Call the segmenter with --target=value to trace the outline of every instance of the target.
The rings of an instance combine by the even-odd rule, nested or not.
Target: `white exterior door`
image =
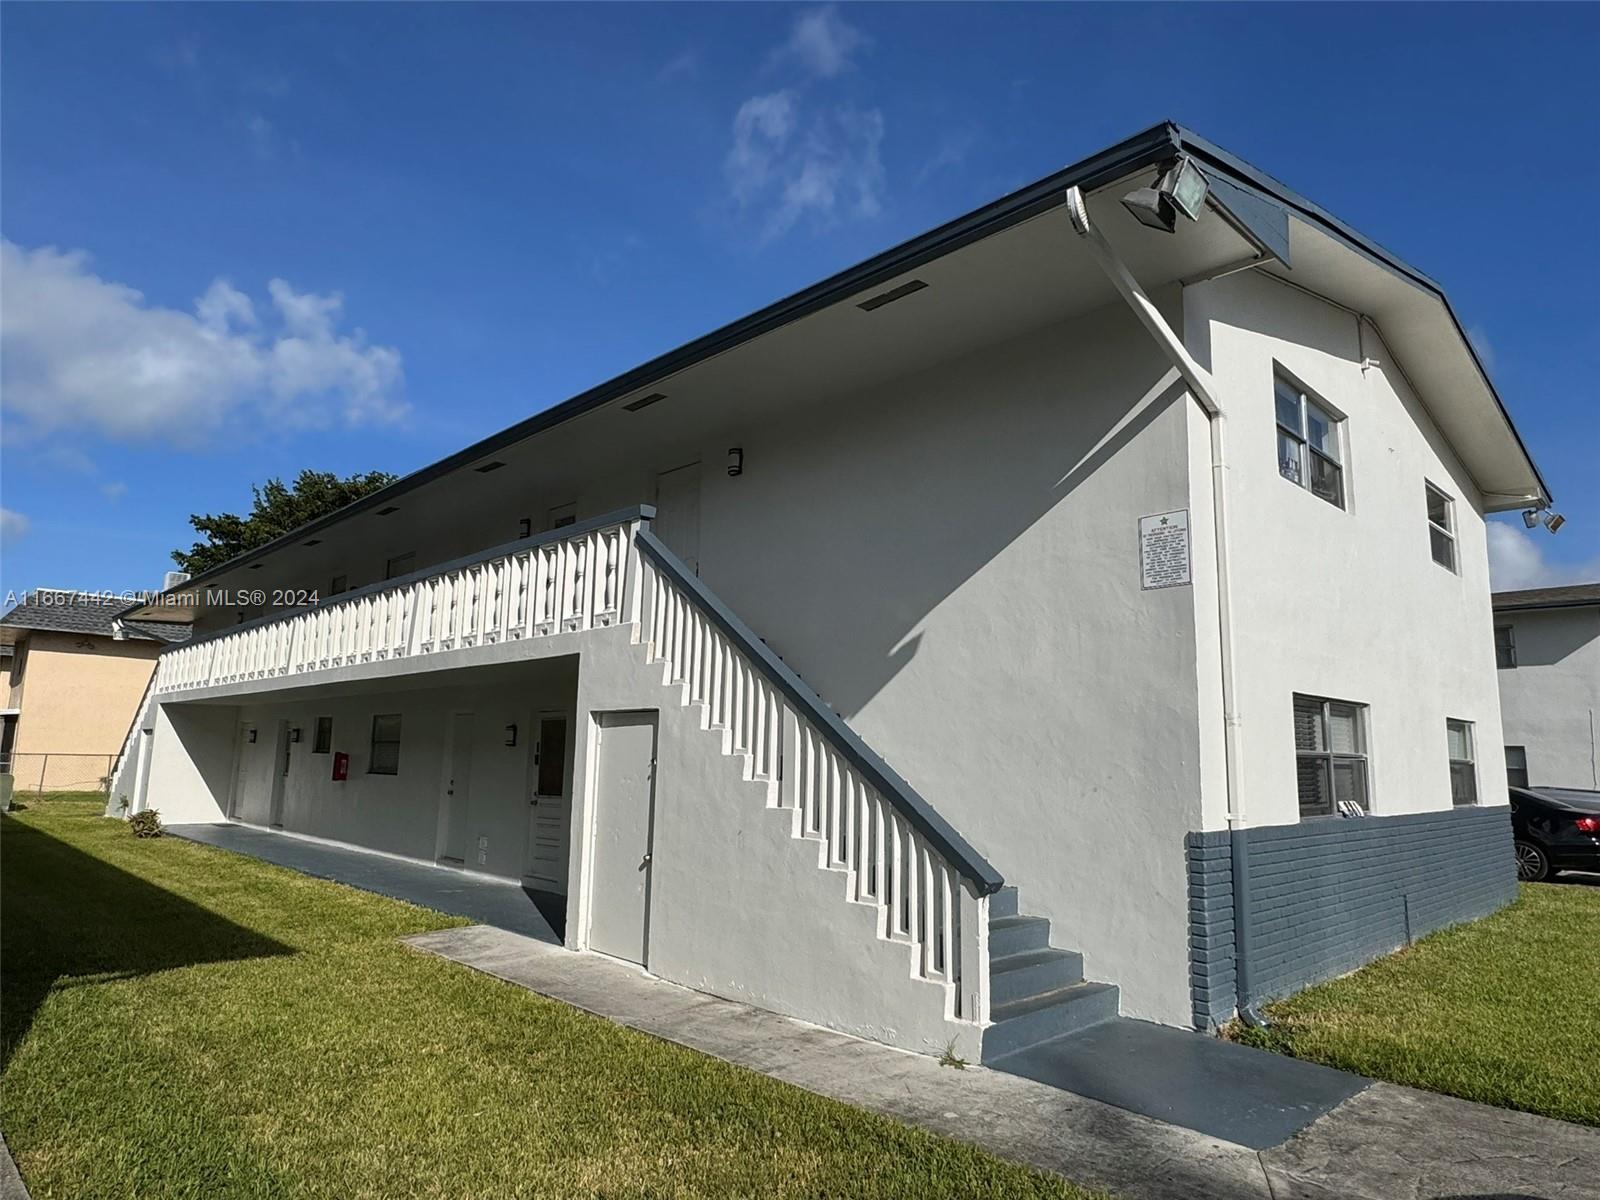
[[[684,561],[695,574],[699,574],[700,494],[701,464],[697,462],[659,474],[657,478],[656,499],[657,515],[652,524],[652,530],[661,541]]]
[[[245,810],[245,791],[248,784],[250,756],[249,725],[241,723],[238,728],[235,776],[231,795],[228,815],[230,819],[240,820]],[[138,797],[136,793],[134,809],[136,812]]]
[[[605,714],[599,717],[595,797],[596,803],[589,948],[643,966],[647,960],[657,714],[636,712]]]
[[[271,791],[271,801],[269,817],[269,825],[273,828],[282,828],[283,821],[284,792],[291,762],[290,722],[281,719],[277,724]]]
[[[474,713],[455,713],[452,718],[450,745],[441,807],[442,829],[438,858],[464,866],[467,844],[468,806],[471,786]]]
[[[535,747],[534,785],[529,810],[528,851],[523,876],[529,884],[537,889],[566,894],[568,889],[568,833],[570,821],[570,791],[568,771],[569,721],[565,713],[540,716]]]

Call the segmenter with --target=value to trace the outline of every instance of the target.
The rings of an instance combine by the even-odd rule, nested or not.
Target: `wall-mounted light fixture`
[[[524,539],[531,536],[531,517],[524,517],[519,520],[518,527],[518,539]]]
[[[1177,215],[1181,214],[1191,221],[1197,221],[1203,212],[1208,191],[1208,182],[1199,167],[1187,156],[1181,156],[1167,167],[1153,187],[1135,189],[1122,198],[1123,206],[1144,225],[1170,233],[1175,231]]]
[[[302,730],[296,726],[289,731],[289,741],[292,743],[300,743],[302,736]]]
[[[1545,526],[1549,532],[1553,534],[1559,531],[1559,530],[1565,522],[1565,517],[1558,513],[1551,512],[1546,515],[1544,519]]]
[[[1522,511],[1522,518],[1526,527],[1531,529],[1535,527],[1539,524],[1540,516],[1540,510],[1537,508],[1530,508]]]
[[[742,447],[733,447],[728,450],[728,461],[727,472],[729,476],[735,477],[741,475],[743,471],[744,455]]]
[[[505,740],[504,744],[508,747],[515,747],[517,744],[517,734],[518,730],[516,724],[508,724],[505,728]]]
[[[247,730],[246,738],[248,743],[256,743],[257,739],[257,731],[254,727]]]

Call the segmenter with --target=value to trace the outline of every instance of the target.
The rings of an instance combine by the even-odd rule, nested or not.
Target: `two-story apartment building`
[[[566,945],[634,962],[665,978],[904,1046],[995,1060],[1116,1015],[1201,1027],[1510,899],[1513,890],[1483,515],[1548,502],[1548,492],[1438,285],[1279,183],[1184,129],[1163,124],[575,397],[216,570],[132,616],[193,622],[194,642],[169,651],[114,790],[171,821],[240,821],[503,877],[567,896]],[[1464,737],[1475,791],[1452,790]]]
[[[1499,681],[1508,780],[1512,785],[1600,791],[1600,582],[1494,593],[1493,600],[1495,650]]]

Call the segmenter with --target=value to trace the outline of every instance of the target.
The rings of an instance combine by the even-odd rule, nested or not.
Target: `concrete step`
[[[989,912],[991,920],[1018,915],[1018,889],[1013,886],[1004,886],[991,896],[989,902]]]
[[[1049,919],[1030,916],[1007,916],[998,918],[991,917],[989,924],[989,944],[991,961],[998,958],[1049,948]]]
[[[992,1024],[983,1031],[982,1058],[985,1063],[1041,1042],[1086,1029],[1118,1017],[1118,990],[1115,985],[1087,982],[1073,985],[991,1007]]]
[[[1049,948],[991,959],[990,968],[991,1005],[1000,1005],[1082,982],[1082,956],[1075,952]]]

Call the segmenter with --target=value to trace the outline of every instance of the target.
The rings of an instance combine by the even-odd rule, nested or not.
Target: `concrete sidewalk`
[[[413,936],[408,944],[600,1016],[822,1094],[973,1144],[1000,1155],[1133,1200],[1395,1200],[1436,1200],[1499,1197],[1509,1200],[1600,1200],[1600,1131],[1375,1082],[1278,1145],[1259,1151],[1021,1077],[975,1067],[955,1071],[932,1060],[673,985],[595,955],[581,955],[500,929],[474,926]]]

